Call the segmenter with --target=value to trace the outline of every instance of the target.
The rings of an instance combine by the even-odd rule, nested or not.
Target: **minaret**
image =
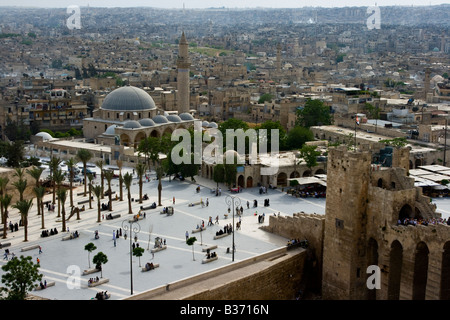
[[[190,98],[190,94],[189,75],[190,61],[188,55],[188,44],[184,33],[183,31],[181,38],[179,42],[179,49],[177,61],[177,65],[178,71],[177,79],[178,99],[177,97],[178,112],[179,114],[184,113],[188,113],[190,108],[190,104],[189,100]]]
[[[424,96],[425,104],[427,101],[427,95],[429,91],[430,85],[430,79],[431,69],[427,67],[425,70],[424,90]]]

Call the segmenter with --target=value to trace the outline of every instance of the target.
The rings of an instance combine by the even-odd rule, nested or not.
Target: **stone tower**
[[[425,71],[424,88],[424,99],[426,103],[427,101],[427,94],[429,93],[430,85],[430,78],[431,70],[430,68],[426,68]]]
[[[179,42],[179,49],[177,61],[177,65],[178,73],[177,78],[178,100],[178,113],[188,113],[190,108],[190,93],[189,76],[190,62],[188,52],[188,43],[185,36],[184,31]]]
[[[323,264],[322,293],[324,299],[359,299],[361,295],[358,289],[364,290],[366,278],[364,277],[366,270],[365,244],[367,218],[366,214],[370,174],[371,152],[349,152],[344,148],[330,149],[327,173],[327,198],[323,253]]]

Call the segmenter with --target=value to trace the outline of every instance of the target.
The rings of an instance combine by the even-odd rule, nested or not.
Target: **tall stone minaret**
[[[188,55],[188,43],[185,36],[184,31],[179,42],[179,49],[177,61],[177,66],[178,72],[177,79],[178,99],[177,97],[178,111],[179,114],[184,113],[188,113],[190,108],[190,92],[189,75],[190,61]]]

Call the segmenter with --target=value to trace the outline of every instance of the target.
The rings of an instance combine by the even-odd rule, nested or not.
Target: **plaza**
[[[240,199],[243,210],[241,230],[235,230],[234,239],[236,250],[234,256],[236,262],[285,246],[288,239],[264,231],[258,228],[268,224],[268,216],[273,214],[288,215],[301,211],[320,214],[325,214],[325,198],[295,198],[279,190],[269,190],[267,194],[260,194],[258,187],[246,189],[239,193],[230,194],[225,186],[221,184],[222,196],[216,196],[210,190],[216,187],[215,182],[196,176],[196,182],[163,179],[162,184],[162,207],[145,210],[145,218],[132,225],[132,229],[139,225],[139,233],[132,233],[133,242],[136,234],[139,246],[146,250],[141,257],[132,256],[132,268],[133,294],[138,294],[151,289],[233,263],[231,252],[226,253],[232,246],[232,235],[214,240],[217,231],[233,222],[231,213],[225,218],[228,213],[228,206],[225,200],[227,195],[236,196]],[[86,210],[80,213],[81,220],[76,220],[76,214],[67,221],[68,232],[61,232],[61,220],[57,217],[57,208],[54,213],[45,209],[45,229],[57,228],[59,234],[41,238],[41,217],[36,215],[36,202],[29,213],[28,242],[24,242],[23,226],[17,232],[8,232],[8,236],[2,243],[10,242],[9,251],[17,256],[28,255],[32,257],[34,262],[40,260],[40,270],[48,284],[55,281],[55,285],[45,289],[31,292],[35,296],[48,299],[65,300],[91,300],[97,292],[107,290],[113,300],[119,300],[131,296],[130,265],[130,232],[124,230],[131,225],[127,222],[133,217],[128,212],[127,190],[123,187],[123,201],[112,201],[113,212],[101,211],[105,218],[98,224],[97,219],[97,200],[94,196],[91,210],[86,202]],[[145,207],[157,201],[157,181],[154,174],[149,174],[150,180],[143,183],[143,193],[150,197],[142,203],[132,202],[133,214],[138,214],[141,205]],[[95,267],[91,258],[100,251],[107,255],[108,262],[102,266],[102,274],[98,272],[82,276],[84,270]],[[217,260],[205,264],[201,263],[206,254],[202,249],[214,245],[218,245],[213,251],[219,256]],[[154,245],[156,236],[166,241],[167,249],[151,254]],[[107,283],[94,287],[88,287],[88,279],[98,277],[110,279]],[[79,195],[85,189],[81,183],[74,190],[74,204],[89,198]],[[132,197],[137,199],[139,193],[138,180],[135,174],[131,190]],[[153,270],[145,272],[140,271],[148,261],[161,266]],[[83,247],[91,241],[98,248],[92,252],[88,262],[88,253]],[[186,244],[186,231],[197,239],[192,248]],[[9,219],[14,223],[20,219],[16,209],[10,209]],[[174,215],[168,215],[160,213],[164,206],[174,206]],[[206,228],[203,232],[191,233],[203,220]],[[112,190],[119,194],[119,183],[117,178],[112,180]],[[76,231],[80,234],[78,238],[62,241],[63,238]],[[37,248],[22,252],[22,248],[28,247],[40,244],[42,253]],[[122,229],[122,236],[113,241],[113,232]],[[107,221],[106,214],[120,214],[119,218]],[[208,198],[209,206],[188,205],[201,201],[205,203]],[[209,216],[214,222],[218,215],[219,223],[208,226]],[[264,199],[270,199],[270,207],[263,207]],[[70,212],[68,201],[66,201],[66,218]],[[264,222],[258,222],[258,216],[265,214]],[[132,172],[133,168],[123,168],[122,173]],[[51,200],[52,194],[47,194],[43,201]],[[253,208],[253,200],[258,200],[258,207]],[[94,239],[94,231],[98,231],[99,239]],[[234,226],[240,217],[234,216]],[[101,203],[108,203],[106,195]],[[101,180],[98,173],[95,184]],[[95,172],[99,172],[97,167],[91,169]],[[200,193],[195,191],[200,184]],[[1,260],[1,265],[5,264],[7,260]],[[123,238],[126,231],[129,238]],[[247,200],[251,204],[247,210]]]

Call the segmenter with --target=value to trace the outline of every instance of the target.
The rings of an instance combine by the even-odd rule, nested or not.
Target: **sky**
[[[141,6],[163,8],[177,8],[182,9],[184,4],[186,9],[192,9],[214,7],[239,8],[254,8],[258,7],[271,8],[291,8],[314,7],[336,7],[357,6],[361,7],[377,5],[380,6],[390,6],[394,5],[405,6],[423,6],[445,4],[450,4],[450,0],[165,0],[161,1],[151,0],[58,0],[16,0],[12,1],[8,0],[0,0],[0,6],[25,6],[55,8],[64,8],[74,4],[83,7],[88,5],[92,7],[136,7]]]

